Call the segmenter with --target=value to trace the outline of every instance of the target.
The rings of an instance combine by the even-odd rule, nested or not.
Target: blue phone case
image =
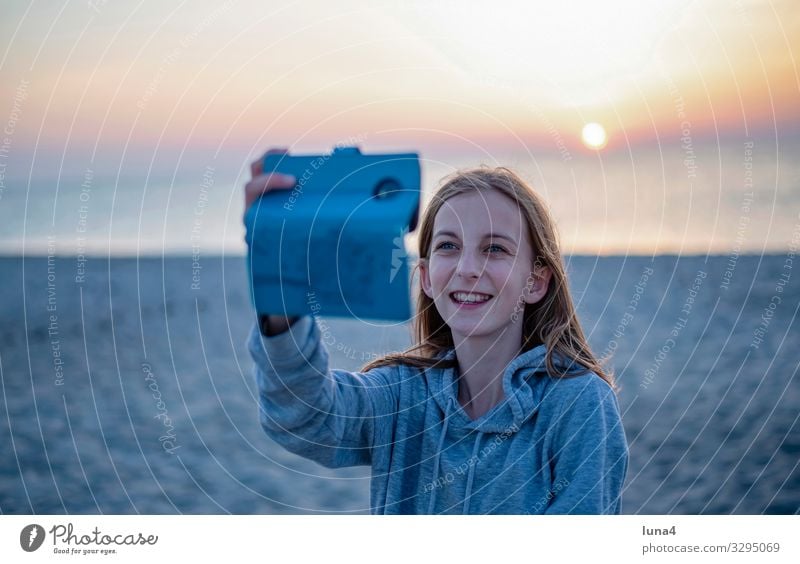
[[[345,147],[324,155],[267,155],[264,160],[263,172],[274,171],[292,175],[298,180],[293,190],[274,190],[263,195],[249,209],[245,218],[252,297],[257,313],[292,316],[305,314],[407,321],[411,315],[409,270],[403,236],[416,228],[420,199],[420,165],[417,153],[363,155],[357,147]]]

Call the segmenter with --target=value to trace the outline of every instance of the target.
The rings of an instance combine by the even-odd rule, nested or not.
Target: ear
[[[542,266],[532,272],[525,290],[524,299],[526,303],[531,304],[537,303],[546,295],[552,275],[550,268],[546,266]]]
[[[421,258],[418,263],[420,275],[420,281],[421,287],[426,296],[433,299],[427,259]]]

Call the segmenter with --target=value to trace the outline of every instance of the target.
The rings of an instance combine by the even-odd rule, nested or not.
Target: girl
[[[255,361],[261,408],[260,421],[267,434],[290,451],[329,467],[372,465],[371,513],[434,514],[604,514],[620,512],[620,495],[628,465],[628,450],[612,379],[592,355],[574,309],[552,221],[544,203],[520,177],[506,168],[482,168],[457,172],[446,179],[425,211],[419,234],[419,291],[414,322],[417,342],[409,351],[375,360],[356,373],[328,368],[328,355],[313,317],[265,316],[251,334],[248,347]],[[258,160],[246,189],[246,206],[266,190],[292,187],[293,178],[279,175],[262,176]]]

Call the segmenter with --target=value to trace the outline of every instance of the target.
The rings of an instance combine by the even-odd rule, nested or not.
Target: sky
[[[800,86],[797,64],[800,42],[800,12],[793,1],[718,1],[498,2],[491,5],[477,2],[267,2],[261,1],[89,2],[6,2],[0,28],[0,112],[19,116],[12,129],[13,150],[24,166],[7,173],[28,173],[31,169],[83,171],[88,161],[95,164],[166,167],[180,160],[249,156],[272,144],[316,151],[348,138],[363,139],[371,148],[419,148],[443,154],[498,151],[581,152],[580,130],[588,122],[600,122],[609,134],[606,151],[628,150],[632,146],[673,141],[688,124],[696,142],[746,136],[793,138],[800,123]]]
[[[240,193],[253,161],[269,147],[285,147],[296,153],[322,153],[337,145],[359,145],[365,153],[418,151],[422,162],[423,205],[441,178],[454,169],[483,163],[513,166],[544,195],[558,221],[567,251],[612,253],[781,251],[792,246],[800,227],[800,71],[800,14],[796,0],[623,0],[556,2],[390,1],[119,1],[4,2],[0,28],[0,253],[46,248],[51,234],[74,238],[90,183],[94,251],[190,249],[191,217],[184,201],[196,201],[209,171],[215,178],[214,202],[206,216],[204,248],[242,250]],[[594,147],[581,135],[587,125],[602,133]],[[71,243],[62,252],[84,248]]]

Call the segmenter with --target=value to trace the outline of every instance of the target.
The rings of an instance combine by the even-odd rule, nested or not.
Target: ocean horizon
[[[567,161],[557,156],[508,155],[482,159],[466,156],[422,159],[422,205],[428,201],[442,178],[456,169],[483,164],[508,166],[519,172],[546,200],[556,221],[564,254],[611,256],[768,254],[782,253],[797,245],[800,232],[800,161],[790,157],[797,144],[782,144],[779,149],[746,142],[694,147],[696,163],[689,167],[683,150],[644,151],[641,155],[573,156]],[[89,165],[83,173],[50,178],[6,179],[0,198],[0,255],[172,256],[225,254],[233,256],[245,254],[242,193],[245,177],[241,167],[218,164],[195,170],[181,169],[168,176],[133,175],[127,168],[116,174],[100,174]],[[414,253],[414,234],[406,236],[406,249]]]

